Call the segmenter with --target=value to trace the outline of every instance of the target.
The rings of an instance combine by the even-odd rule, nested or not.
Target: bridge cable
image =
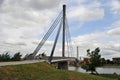
[[[61,20],[57,33],[54,43],[51,53],[50,57],[49,58],[49,62],[51,63],[55,49],[58,39],[62,25],[62,17]]]
[[[65,25],[66,27],[66,37],[67,49],[68,57],[70,57],[69,54],[70,53],[69,50],[70,50],[69,47],[69,42],[68,31],[67,24]],[[65,20],[66,22],[66,19]]]
[[[38,52],[44,44],[49,37],[56,27],[60,21],[60,20],[62,16],[62,12],[60,12],[60,13],[56,19],[53,23],[51,27],[50,27],[48,31],[45,35],[41,41],[38,45],[36,49],[34,51],[32,55],[33,59],[34,57]]]
[[[69,49],[68,53],[68,57],[71,51],[71,55],[73,53],[73,49],[72,44],[71,36],[69,28],[68,21],[66,17],[66,26],[67,30],[66,28],[67,32],[66,30],[67,34],[67,36],[68,42],[67,40],[68,44],[68,51]]]
[[[52,26],[50,27],[48,31],[43,38],[36,49],[36,50],[32,53],[37,53],[42,46],[48,38],[52,32],[56,27],[56,26],[59,22],[58,18],[59,20],[59,15],[58,17],[54,22]],[[35,52],[35,51],[36,51],[37,52]],[[35,54],[35,55],[36,55],[37,54]]]
[[[70,49],[69,45],[70,45],[69,41],[68,30],[67,25],[66,27],[66,37],[67,49],[68,57],[70,57],[69,53],[70,55]]]

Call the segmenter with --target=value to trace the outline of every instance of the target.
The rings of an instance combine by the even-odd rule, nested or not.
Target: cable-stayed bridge
[[[58,28],[57,31],[56,37],[55,38],[54,43],[52,47],[51,53],[49,57],[47,57],[48,62],[51,63],[58,63],[59,68],[64,68],[68,65],[68,61],[77,59],[73,57],[69,58],[71,57],[66,57],[65,54],[66,50],[67,50],[68,50],[68,54],[69,54],[73,53],[73,49],[71,43],[71,37],[68,24],[66,13],[66,5],[63,5],[63,9],[59,14],[51,26],[48,30],[47,32],[42,39],[36,48],[31,55],[30,57],[29,55],[28,59],[32,60],[36,58],[35,57],[39,51],[45,43],[56,28]],[[62,31],[62,54],[61,52],[62,56],[57,59],[56,60],[54,56],[53,58],[53,55],[55,51],[56,46],[58,41],[59,36],[61,31]],[[66,43],[67,48],[68,49],[66,49],[65,45]],[[65,66],[62,66],[63,65]]]

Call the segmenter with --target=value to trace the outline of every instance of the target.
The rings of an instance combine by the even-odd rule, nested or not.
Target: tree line
[[[13,61],[20,61],[22,56],[20,52],[15,53],[12,58],[8,52],[1,54],[0,55],[0,62]]]
[[[19,52],[15,53],[11,58],[11,56],[7,51],[6,53],[0,54],[0,62],[14,61],[27,60],[28,60],[28,56],[29,58],[32,54],[33,53],[29,54],[26,54],[26,55],[22,57],[22,54]],[[41,59],[47,55],[43,52],[43,53],[38,55],[39,58],[37,59]]]

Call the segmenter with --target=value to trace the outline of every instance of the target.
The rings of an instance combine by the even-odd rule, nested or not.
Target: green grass
[[[120,80],[120,75],[116,74],[101,74],[97,76],[100,76],[113,79],[118,80]]]
[[[52,66],[45,62],[41,62],[41,63],[30,64],[18,65],[12,66],[8,66],[0,67],[0,80],[112,80],[114,79],[106,78],[94,75],[82,73],[72,71],[62,70],[58,70],[52,67]]]

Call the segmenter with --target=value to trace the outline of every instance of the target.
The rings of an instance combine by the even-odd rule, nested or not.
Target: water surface
[[[98,73],[105,74],[111,74],[115,73],[120,74],[120,68],[100,68],[102,67],[96,69]],[[89,73],[91,72],[85,72],[87,71],[83,69],[80,67],[69,67],[68,70],[77,71],[78,72]]]

